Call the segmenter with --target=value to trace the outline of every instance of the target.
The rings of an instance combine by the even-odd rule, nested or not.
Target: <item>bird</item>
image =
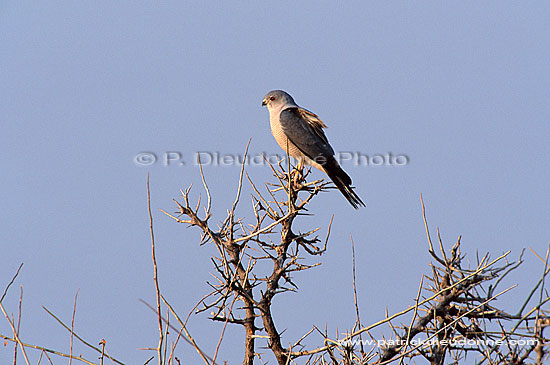
[[[269,112],[271,132],[280,147],[291,156],[298,160],[298,165],[309,164],[327,174],[337,188],[353,207],[357,209],[361,206],[365,207],[365,204],[353,190],[351,178],[342,168],[334,156],[334,151],[323,130],[328,126],[314,113],[297,105],[291,95],[282,90],[272,90],[265,95],[262,102],[262,106],[266,106]]]

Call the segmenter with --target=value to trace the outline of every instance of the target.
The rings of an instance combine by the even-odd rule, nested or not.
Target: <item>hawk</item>
[[[280,147],[291,156],[297,159],[300,165],[304,163],[311,165],[326,173],[338,189],[355,209],[365,205],[352,188],[352,181],[348,174],[343,170],[334,156],[334,152],[322,128],[327,128],[323,121],[315,114],[297,105],[291,95],[281,90],[273,90],[266,94],[261,105],[266,106],[270,114],[270,124],[272,133]]]

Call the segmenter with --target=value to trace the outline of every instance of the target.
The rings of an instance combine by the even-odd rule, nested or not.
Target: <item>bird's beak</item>
[[[263,98],[262,105],[262,106],[266,106],[267,104],[266,100],[264,99]]]

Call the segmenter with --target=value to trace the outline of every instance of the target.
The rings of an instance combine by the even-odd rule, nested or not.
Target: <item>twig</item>
[[[20,290],[20,295],[18,311],[17,330],[17,334],[19,337],[22,312],[23,289],[21,285]],[[18,345],[19,344],[15,343],[14,348],[14,365],[18,364],[17,363],[17,351]]]
[[[189,339],[182,337],[185,341],[193,346],[197,351],[205,363],[208,364],[210,363],[207,361],[212,361],[211,365],[215,365],[212,358],[205,354],[198,346],[195,341],[187,331],[185,324],[181,320],[168,302],[161,296],[161,297],[168,308],[176,318],[180,324],[184,329],[184,331]],[[148,303],[142,299],[140,299],[140,303],[141,302],[151,310],[156,313],[156,309]],[[179,331],[171,325],[168,326],[176,331]],[[165,322],[167,321],[163,318],[162,318]]]
[[[237,299],[235,296],[231,304],[228,312],[226,316],[226,319],[221,332],[215,351],[213,359],[213,363],[215,363],[215,361],[218,355],[218,352],[225,334],[225,330],[230,318],[230,314],[232,313],[233,307],[234,304]]]
[[[101,352],[100,361],[100,365],[103,365],[104,358],[105,352],[106,341],[107,340],[103,339],[99,342],[99,345],[101,345]]]
[[[249,138],[245,151],[242,162],[240,171],[238,184],[237,193],[230,212],[228,216],[229,222],[229,236],[231,241],[233,237],[233,227],[235,210],[237,206],[240,199],[241,189],[242,191],[242,185],[244,173],[244,169],[246,158],[251,140]],[[226,221],[227,223],[227,218]],[[224,224],[225,226],[225,221]]]
[[[82,343],[88,347],[96,351],[101,354],[102,352],[101,350],[93,345],[92,345],[80,337],[77,333],[73,331],[73,334],[75,338],[76,338]],[[41,307],[60,324],[67,330],[70,332],[71,328],[61,321],[60,319],[44,306]],[[104,356],[106,356],[111,360],[121,365],[125,365],[122,362],[107,354]],[[50,351],[47,352],[54,353],[56,352]],[[74,359],[79,359],[76,357],[74,357]],[[69,356],[68,354],[67,357]]]
[[[199,167],[200,172],[203,185],[207,194],[207,206],[205,210],[206,216],[210,216],[211,204],[211,196],[210,191],[206,182],[205,177],[203,171],[202,164],[200,158],[200,153],[197,152],[197,156]]]
[[[3,301],[9,289],[14,282],[18,275],[23,265],[23,263],[21,263],[18,268],[15,274],[12,278],[11,280],[5,288],[2,296],[0,299],[0,303]]]
[[[52,365],[53,363],[47,354],[48,353],[67,358],[71,358],[71,355],[54,350],[50,349],[40,346],[24,343],[19,341],[15,338],[13,338],[0,334],[0,338],[9,341],[20,343],[21,346],[29,348],[33,348],[44,352],[44,353]],[[98,364],[86,359],[81,356],[74,356],[73,354],[72,359],[80,361],[89,365],[98,365]],[[126,365],[113,359],[112,360],[122,365]]]
[[[72,363],[73,346],[74,328],[74,323],[76,311],[77,298],[78,296],[79,289],[78,289],[75,295],[73,309],[71,324],[70,335],[70,352],[69,365],[73,364]]]
[[[360,315],[359,311],[357,295],[356,282],[356,273],[355,254],[354,243],[353,238],[350,233],[351,246],[352,248],[352,274],[353,280],[352,280],[354,296],[354,303],[356,314],[356,322],[352,330],[353,333],[357,327],[361,327]],[[360,352],[363,358],[365,355],[363,345],[362,336],[360,333],[359,337],[360,341]]]
[[[159,333],[159,338],[157,350],[158,362],[159,365],[163,364],[162,348],[164,336],[163,327],[162,317],[161,312],[161,305],[160,292],[158,280],[158,274],[156,258],[155,241],[154,236],[153,225],[153,221],[151,209],[150,191],[149,174],[148,172],[147,177],[147,197],[148,211],[150,226],[150,230],[152,253],[152,257],[154,272],[154,280],[156,296],[157,309],[157,313]]]
[[[11,328],[16,342],[19,344],[23,354],[25,360],[27,365],[29,365],[29,361],[26,352],[22,343],[19,337],[18,332],[15,327],[13,322],[10,319],[1,301],[0,302],[0,307]],[[7,293],[8,288],[9,288],[17,276],[22,265],[22,263],[14,276],[12,280],[5,289],[4,294]]]

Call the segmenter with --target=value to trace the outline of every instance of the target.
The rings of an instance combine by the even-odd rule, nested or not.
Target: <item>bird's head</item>
[[[267,106],[268,110],[277,109],[289,105],[297,106],[294,101],[292,97],[284,91],[280,90],[272,90],[266,94],[262,102],[262,106]]]

